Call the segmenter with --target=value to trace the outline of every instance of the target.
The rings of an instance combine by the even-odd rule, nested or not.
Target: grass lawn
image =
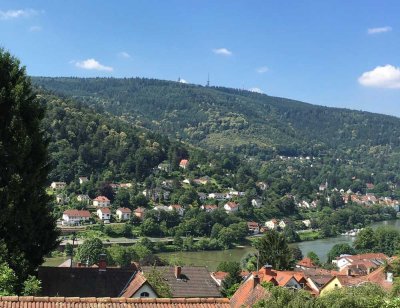
[[[310,241],[315,240],[320,238],[320,234],[319,231],[311,230],[309,231],[307,231],[300,233],[299,234],[301,241]]]

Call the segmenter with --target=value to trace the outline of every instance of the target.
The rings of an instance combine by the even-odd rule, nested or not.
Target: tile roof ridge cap
[[[38,296],[0,296],[0,301],[19,302],[67,302],[96,303],[104,303],[121,302],[123,303],[128,302],[128,298],[114,297],[60,297]],[[229,299],[227,298],[207,297],[209,298],[163,298],[145,299],[148,301],[152,301],[162,303],[175,303],[179,302],[192,303],[196,302],[197,303],[203,302],[212,303],[229,303]],[[137,298],[129,298],[129,302],[139,302],[143,299]]]

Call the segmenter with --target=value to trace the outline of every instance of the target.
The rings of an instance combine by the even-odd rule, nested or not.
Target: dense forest
[[[65,100],[42,92],[39,96],[42,105],[46,107],[46,116],[43,122],[43,128],[49,143],[49,149],[53,168],[49,176],[49,180],[70,182],[75,180],[80,176],[88,176],[107,181],[129,181],[133,179],[142,180],[149,175],[152,169],[164,160],[175,162],[188,155],[186,149],[180,144],[176,142],[170,142],[167,137],[138,128],[129,123],[109,114],[99,114],[92,109],[72,100]]]
[[[151,79],[79,78],[53,78],[35,77],[32,82],[41,89],[45,89],[74,102],[74,106],[79,110],[67,114],[50,104],[47,123],[48,128],[60,130],[55,134],[49,134],[55,144],[50,149],[54,157],[71,155],[88,164],[85,170],[72,169],[67,160],[58,159],[58,171],[53,171],[66,180],[74,174],[87,174],[100,167],[107,167],[112,172],[128,179],[133,173],[138,180],[146,175],[145,169],[167,158],[169,143],[165,135],[172,140],[181,140],[191,145],[217,155],[223,155],[222,160],[229,158],[236,171],[245,160],[252,166],[258,178],[277,188],[274,192],[281,196],[290,193],[306,197],[320,184],[327,181],[331,188],[366,192],[365,183],[379,184],[376,192],[397,197],[398,193],[392,194],[400,180],[398,176],[400,169],[400,118],[364,112],[317,106],[296,101],[240,90],[215,87],[205,87]],[[133,139],[121,142],[122,127],[135,133]],[[89,111],[84,120],[79,120],[83,109]],[[139,131],[147,131],[148,137],[139,137]],[[122,165],[116,164],[120,157],[125,161]],[[92,136],[98,141],[87,143]],[[196,155],[206,161],[205,155]],[[178,150],[178,156],[186,156]],[[101,155],[95,159],[90,155]],[[112,168],[123,168],[117,172]],[[144,166],[137,161],[144,160]],[[239,157],[231,157],[233,152]]]
[[[233,150],[263,159],[270,158],[276,155],[297,156],[301,155],[320,156],[335,150],[342,154],[364,145],[366,151],[373,147],[386,145],[397,150],[400,144],[400,122],[398,118],[365,112],[318,106],[281,98],[241,90],[218,87],[205,87],[151,79],[132,78],[128,79],[102,78],[50,78],[36,77],[32,79],[36,85],[66,96],[75,98],[87,105],[121,116],[132,122],[156,131],[165,133],[175,138],[185,140],[197,145],[220,150]]]

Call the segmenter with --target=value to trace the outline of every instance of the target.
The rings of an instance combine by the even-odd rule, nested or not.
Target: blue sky
[[[202,1],[189,0],[171,1],[164,0],[120,1],[4,1],[0,0],[0,44],[21,59],[30,75],[51,76],[83,76],[143,77],[172,80],[180,78],[190,83],[205,84],[209,72],[212,85],[251,89],[271,95],[285,97],[320,105],[351,108],[400,116],[400,5],[400,1],[370,1],[366,0],[338,1],[299,1],[236,0]]]

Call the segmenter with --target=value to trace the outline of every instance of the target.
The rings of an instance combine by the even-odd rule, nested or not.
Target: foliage
[[[99,260],[99,256],[104,253],[104,248],[102,242],[99,238],[92,238],[94,239],[89,239],[85,240],[83,244],[78,247],[77,252],[75,258],[81,262],[90,266],[97,263]]]
[[[24,281],[23,285],[23,289],[22,294],[25,296],[36,296],[40,294],[42,288],[41,287],[41,282],[39,279],[34,276],[29,275],[27,279],[27,280]]]
[[[43,261],[43,257],[56,247],[58,234],[55,229],[56,223],[49,206],[50,199],[45,190],[49,170],[47,146],[41,126],[41,122],[44,116],[44,110],[40,105],[25,71],[18,60],[0,48],[0,163],[0,239],[4,241],[7,248],[7,254],[4,258],[17,277],[18,281],[17,289],[22,288],[22,283]]]
[[[362,252],[380,252],[385,254],[389,256],[393,256],[399,248],[400,242],[400,233],[397,229],[381,226],[374,230],[371,228],[366,228],[360,231],[356,238],[353,245],[357,251]]]
[[[313,263],[314,264],[318,266],[321,265],[321,262],[318,256],[314,251],[311,251],[307,253],[307,257],[310,258]]]
[[[268,264],[272,266],[272,268],[279,270],[284,270],[292,268],[294,262],[292,254],[290,249],[283,234],[281,234],[273,230],[269,230],[261,239],[255,241],[255,247],[259,253],[259,259],[260,265],[264,265]]]
[[[348,254],[352,255],[356,253],[356,252],[349,244],[345,243],[340,243],[342,244],[335,244],[328,253],[327,256],[327,262],[329,263],[334,259],[339,256],[343,254]]]
[[[172,297],[172,293],[170,288],[164,277],[164,273],[160,270],[155,267],[154,266],[151,270],[145,273],[145,276],[150,285],[153,287],[159,297],[168,298]]]
[[[349,308],[369,308],[392,307],[393,300],[389,299],[383,290],[379,286],[372,284],[365,284],[360,286],[349,288],[344,288],[336,289],[323,296],[316,297],[312,297],[310,293],[302,290],[298,291],[281,287],[270,286],[266,289],[272,294],[266,299],[260,301],[253,307],[258,308],[264,307],[273,308],[287,307],[294,308],[311,308],[315,307],[322,308],[340,308],[344,307]]]
[[[15,291],[16,283],[17,285],[17,277],[14,271],[9,267],[7,263],[3,262],[4,263],[0,263],[0,295],[5,296],[13,295]]]
[[[236,262],[228,261],[223,261],[218,265],[217,270],[217,271],[221,271],[229,273],[228,274],[222,282],[221,285],[221,292],[224,296],[229,297],[230,297],[235,293],[239,286],[242,279],[240,275],[241,271],[240,263]]]

